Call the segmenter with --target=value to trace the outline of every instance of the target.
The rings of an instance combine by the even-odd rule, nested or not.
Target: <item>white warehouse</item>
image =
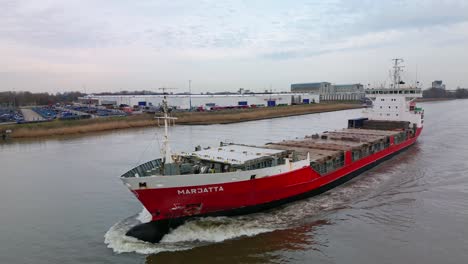
[[[251,93],[247,94],[170,94],[166,95],[168,100],[168,105],[180,109],[189,109],[190,105],[194,108],[210,109],[214,107],[247,106],[272,106],[281,105],[302,104],[319,103],[320,95],[312,93]],[[89,95],[79,98],[80,101],[90,101],[98,105],[108,105],[149,106],[157,106],[161,105],[164,95]]]

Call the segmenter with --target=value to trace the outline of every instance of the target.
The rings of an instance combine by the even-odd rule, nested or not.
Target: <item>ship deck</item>
[[[182,152],[176,160],[181,164],[175,174],[197,174],[194,167],[199,167],[201,173],[206,173],[200,169],[207,167],[213,172],[225,172],[239,169],[244,170],[256,169],[274,166],[273,160],[280,162],[289,156],[294,161],[307,159],[309,155],[311,166],[321,174],[328,173],[344,166],[345,152],[352,151],[352,162],[389,147],[390,141],[390,136],[394,136],[395,143],[406,139],[406,132],[402,130],[383,130],[346,128],[341,130],[324,132],[320,134],[309,135],[302,139],[288,140],[273,143],[269,143],[264,146],[256,146],[232,144],[221,145],[221,147],[200,149],[189,153]],[[159,159],[144,163],[126,173],[121,177],[141,177],[155,175],[164,175],[162,163]]]
[[[303,139],[295,140],[286,140],[274,143],[270,143],[265,146],[267,148],[294,151],[298,158],[301,159],[306,158],[308,153],[309,154],[311,162],[321,162],[343,156],[346,151],[360,150],[379,143],[387,143],[389,137],[402,133],[402,131],[376,130],[368,129],[351,129],[347,128],[342,130],[325,132],[320,135],[316,134],[315,135],[307,136]]]

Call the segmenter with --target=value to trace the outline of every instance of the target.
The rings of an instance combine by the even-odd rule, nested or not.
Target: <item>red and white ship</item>
[[[401,67],[397,58],[394,68],[394,83],[390,88],[368,89],[365,94],[373,101],[373,106],[364,110],[364,117],[350,120],[346,129],[307,136],[303,139],[269,143],[263,146],[255,146],[221,143],[219,147],[203,148],[197,147],[194,152],[174,154],[170,152],[167,128],[168,116],[166,110],[163,118],[165,123],[164,158],[150,161],[135,167],[121,176],[122,181],[135,195],[150,213],[153,221],[132,228],[126,234],[148,242],[157,242],[172,229],[192,217],[236,215],[256,212],[325,192],[351,179],[366,170],[402,151],[415,143],[423,128],[423,110],[416,107],[414,99],[421,97],[421,89],[417,87],[403,87],[399,75]],[[164,100],[164,110],[168,103]]]

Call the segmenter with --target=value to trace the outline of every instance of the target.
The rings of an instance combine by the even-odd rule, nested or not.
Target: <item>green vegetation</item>
[[[0,106],[15,106],[38,105],[46,105],[58,103],[69,103],[75,101],[80,97],[86,95],[80,92],[68,92],[52,94],[46,93],[33,93],[26,91],[16,92],[9,91],[5,92],[0,92]]]

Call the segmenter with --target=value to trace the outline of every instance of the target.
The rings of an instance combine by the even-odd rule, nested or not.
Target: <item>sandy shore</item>
[[[30,138],[77,134],[83,134],[102,131],[109,131],[118,129],[131,128],[154,126],[158,124],[153,115],[146,114],[136,116],[78,120],[72,120],[64,121],[56,120],[49,122],[10,125],[2,126],[2,129],[11,129],[10,138]],[[308,105],[301,105],[267,108],[232,110],[228,110],[212,112],[182,112],[174,113],[173,116],[178,118],[176,124],[185,125],[198,125],[223,124],[274,118],[315,113],[361,108],[360,104],[312,104]]]

